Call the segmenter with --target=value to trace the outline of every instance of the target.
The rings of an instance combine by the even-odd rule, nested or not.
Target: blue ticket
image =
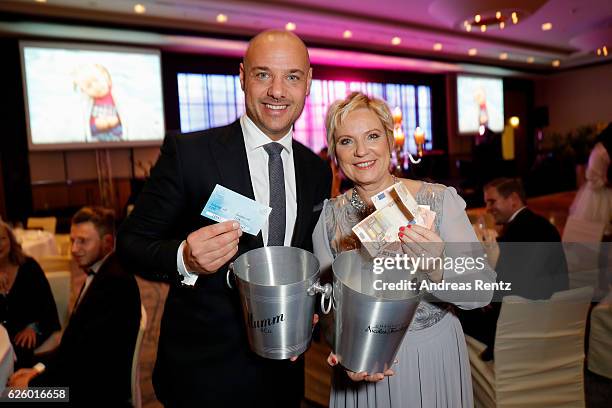
[[[258,202],[235,192],[227,188],[217,184],[202,211],[201,215],[218,222],[233,220],[238,221],[242,231],[253,235],[257,235],[266,221],[271,211],[271,208]]]

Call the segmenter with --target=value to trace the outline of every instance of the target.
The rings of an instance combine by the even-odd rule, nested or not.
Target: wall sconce
[[[398,175],[402,175],[402,165],[406,170],[408,164],[406,159],[409,159],[411,163],[416,164],[420,162],[420,158],[416,161],[410,152],[404,152],[405,136],[402,126],[402,113],[400,107],[395,107],[392,112],[392,116],[394,124],[393,135],[395,144],[393,153],[394,157],[395,168]],[[421,153],[418,157],[422,157],[422,147],[420,147]],[[424,143],[424,133],[423,135],[423,145]]]
[[[417,126],[414,133],[414,137],[415,143],[417,147],[417,153],[418,157],[423,157],[423,150],[425,142],[425,134],[423,130],[418,126]]]
[[[394,129],[394,135],[395,145],[396,149],[400,152],[404,149],[403,148],[405,141],[405,136],[401,127],[398,127]]]

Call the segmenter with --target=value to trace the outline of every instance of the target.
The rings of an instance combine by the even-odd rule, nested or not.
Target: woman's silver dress
[[[452,312],[449,301],[462,308],[484,307],[490,300],[492,293],[480,293],[481,298],[464,301],[445,299],[445,294],[433,292],[437,300],[433,303],[421,300],[414,318],[397,354],[397,362],[392,368],[396,374],[376,383],[352,382],[341,367],[335,367],[329,407],[438,407],[442,408],[463,407],[473,407],[473,397],[469,358],[461,325]],[[351,190],[344,194],[326,202],[313,236],[314,251],[320,262],[322,272],[329,268],[337,253],[361,247],[351,228],[363,219],[363,215],[350,204]],[[437,184],[423,183],[415,197],[418,204],[427,205],[437,214],[434,225],[435,230],[446,243],[479,242],[465,213],[465,202],[453,189]],[[495,273],[488,268],[476,278],[491,282],[495,282]]]

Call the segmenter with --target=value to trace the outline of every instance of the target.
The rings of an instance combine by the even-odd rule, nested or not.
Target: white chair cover
[[[498,323],[494,349],[495,362],[483,362],[479,357],[479,353],[484,347],[471,338],[468,342],[474,387],[475,405],[481,407],[584,407],[583,367],[584,363],[584,334],[587,314],[593,290],[589,287],[555,293],[550,301],[532,301],[516,296],[509,296],[504,298]]]
[[[612,379],[612,291],[601,303],[594,307],[591,313],[591,322],[589,338],[588,367],[590,371],[608,378]]]
[[[131,382],[132,406],[135,408],[142,408],[142,399],[140,383],[140,378],[139,359],[142,346],[143,337],[147,327],[147,315],[145,307],[141,303],[141,319],[138,333],[134,351],[131,373]]]

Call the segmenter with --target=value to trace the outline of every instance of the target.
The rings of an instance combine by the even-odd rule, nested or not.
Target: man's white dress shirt
[[[240,120],[246,151],[249,171],[256,201],[269,206],[269,182],[268,155],[263,146],[273,141],[255,125],[253,121],[244,114]],[[283,146],[281,154],[285,179],[286,207],[286,225],[284,245],[290,247],[297,215],[297,198],[294,161],[292,147],[293,131],[292,129],[277,142]],[[194,285],[199,275],[187,271],[183,258],[183,249],[186,241],[182,241],[177,252],[177,269],[184,278],[183,283],[189,285]],[[266,221],[262,227],[263,245],[267,245],[269,225]]]

